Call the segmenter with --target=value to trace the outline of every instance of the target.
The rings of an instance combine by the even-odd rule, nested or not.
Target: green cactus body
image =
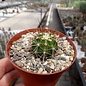
[[[31,50],[33,54],[37,57],[44,58],[45,60],[47,56],[48,59],[50,55],[51,56],[55,54],[57,49],[58,49],[58,45],[56,41],[56,37],[53,35],[49,33],[39,33],[41,34],[37,35],[35,39],[33,40]]]

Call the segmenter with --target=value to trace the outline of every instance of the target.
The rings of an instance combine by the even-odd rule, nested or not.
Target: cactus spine
[[[36,36],[32,43],[31,50],[33,54],[37,57],[43,59],[41,60],[45,59],[44,60],[55,54],[57,49],[58,49],[58,45],[56,41],[56,37],[50,33],[42,32],[44,33],[38,33],[40,34]]]

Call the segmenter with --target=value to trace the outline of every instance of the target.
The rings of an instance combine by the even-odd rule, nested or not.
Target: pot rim
[[[20,32],[13,36],[9,41],[6,46],[6,56],[14,67],[24,72],[37,75],[53,75],[54,74],[61,73],[67,70],[72,64],[73,66],[74,61],[75,63],[77,53],[76,48],[74,44],[71,39],[67,38],[69,37],[64,34],[58,31],[48,28],[49,29],[43,28],[33,28],[31,29],[27,29]],[[48,31],[46,32],[50,31],[52,33],[53,31],[53,35],[55,32],[55,34],[59,34],[63,36],[63,37],[67,37],[65,38],[70,42],[71,42],[72,47],[73,46],[74,51],[74,55],[73,60],[71,64],[71,65],[70,65],[64,69],[59,71],[56,71],[52,73],[42,74],[29,71],[27,71],[23,69],[18,66],[13,62],[12,61],[10,58],[9,54],[10,48],[9,50],[10,46],[11,45],[12,47],[12,43],[13,41],[12,40],[14,39],[16,41],[14,38],[20,34],[20,36],[26,33],[30,32],[35,32],[35,31],[41,31],[39,32],[43,31],[45,32]],[[19,38],[21,37],[17,37],[17,41]],[[38,30],[38,29],[39,29],[40,30]],[[44,30],[45,30],[46,31],[44,31]],[[34,31],[33,31],[33,30],[34,30]],[[11,43],[11,44],[10,44],[10,43]]]

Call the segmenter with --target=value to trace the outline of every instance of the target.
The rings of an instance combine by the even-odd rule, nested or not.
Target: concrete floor
[[[13,30],[22,30],[30,28],[36,28],[38,25],[41,19],[41,14],[38,12],[23,12],[18,14],[17,14],[13,17],[7,19],[7,20],[0,22],[0,27],[4,27],[4,29],[9,28],[9,27]]]

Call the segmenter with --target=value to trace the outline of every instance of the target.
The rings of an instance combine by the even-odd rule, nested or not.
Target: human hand
[[[0,86],[10,86],[14,80],[16,80],[19,76],[19,75],[15,69],[13,67],[9,61],[8,58],[4,58],[0,60]],[[18,84],[15,86],[24,86],[22,84]]]

